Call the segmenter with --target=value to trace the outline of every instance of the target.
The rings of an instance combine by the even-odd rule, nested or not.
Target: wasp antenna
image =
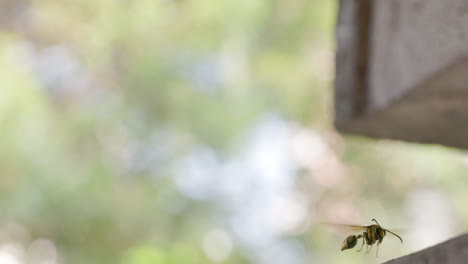
[[[379,225],[380,227],[380,225],[377,221],[377,220],[373,218],[371,221],[373,221],[377,223],[377,225]]]
[[[400,239],[401,243],[403,243],[403,241],[401,237],[389,230],[385,230],[388,232],[392,234]]]

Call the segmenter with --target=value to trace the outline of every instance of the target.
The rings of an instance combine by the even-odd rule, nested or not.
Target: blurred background
[[[131,264],[225,263],[230,264],[380,263],[448,239],[468,229],[467,153],[438,146],[420,145],[339,135],[333,127],[334,29],[338,1],[320,0],[96,0],[92,1],[34,0],[2,0],[0,6],[0,264],[112,263]],[[369,225],[375,217],[383,227],[399,230],[405,244],[388,234],[375,258],[375,249],[368,255],[351,250],[340,252],[342,242],[352,231],[334,230],[322,222]]]

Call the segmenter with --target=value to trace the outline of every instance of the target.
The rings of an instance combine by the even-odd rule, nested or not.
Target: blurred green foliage
[[[50,255],[47,263],[127,263],[131,264],[164,263],[360,263],[377,261],[361,254],[339,253],[342,236],[333,236],[318,222],[325,220],[367,221],[374,217],[393,225],[416,225],[410,201],[424,190],[440,194],[454,222],[447,223],[451,235],[467,226],[466,161],[463,153],[438,147],[354,138],[343,138],[332,129],[333,30],[337,8],[336,1],[279,0],[261,1],[233,0],[99,0],[93,1],[12,0],[2,2],[0,28],[0,253],[10,252],[23,264],[34,253],[32,243],[42,238],[52,241],[58,256]],[[311,131],[319,140],[306,149],[299,140],[299,159],[318,155],[311,166],[294,160],[278,138],[294,139],[297,131]],[[292,185],[282,190],[283,183],[265,187],[280,166],[290,173],[283,178]],[[284,165],[271,162],[262,167],[262,154],[283,154]],[[251,151],[265,137],[259,132],[264,125],[271,138],[263,144],[279,148]],[[390,242],[384,258],[409,249]],[[302,215],[299,229],[289,230],[295,220],[287,215]],[[262,226],[275,226],[284,219],[285,227],[262,230]],[[305,203],[302,207],[288,201],[290,196]],[[15,255],[4,245],[18,245]],[[197,176],[194,187],[190,185],[191,173]],[[274,213],[261,211],[271,205]]]

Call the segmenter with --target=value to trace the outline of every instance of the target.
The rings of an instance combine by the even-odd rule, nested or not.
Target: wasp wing
[[[335,229],[349,231],[357,231],[364,230],[369,227],[367,226],[357,225],[353,225],[337,223],[332,223],[326,222],[322,224],[324,224],[331,227]]]

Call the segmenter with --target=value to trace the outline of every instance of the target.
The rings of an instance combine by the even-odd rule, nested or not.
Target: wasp
[[[366,247],[366,254],[370,252],[374,244],[377,244],[376,257],[378,257],[378,252],[379,246],[382,242],[387,232],[392,234],[398,238],[403,243],[402,238],[393,232],[380,226],[380,224],[374,219],[371,221],[376,223],[374,224],[366,226],[347,225],[343,225],[353,229],[354,230],[363,230],[362,234],[348,236],[343,242],[341,249],[341,251],[353,248],[358,244],[358,240],[362,238],[362,243],[361,247],[358,252],[362,251],[365,243]]]

